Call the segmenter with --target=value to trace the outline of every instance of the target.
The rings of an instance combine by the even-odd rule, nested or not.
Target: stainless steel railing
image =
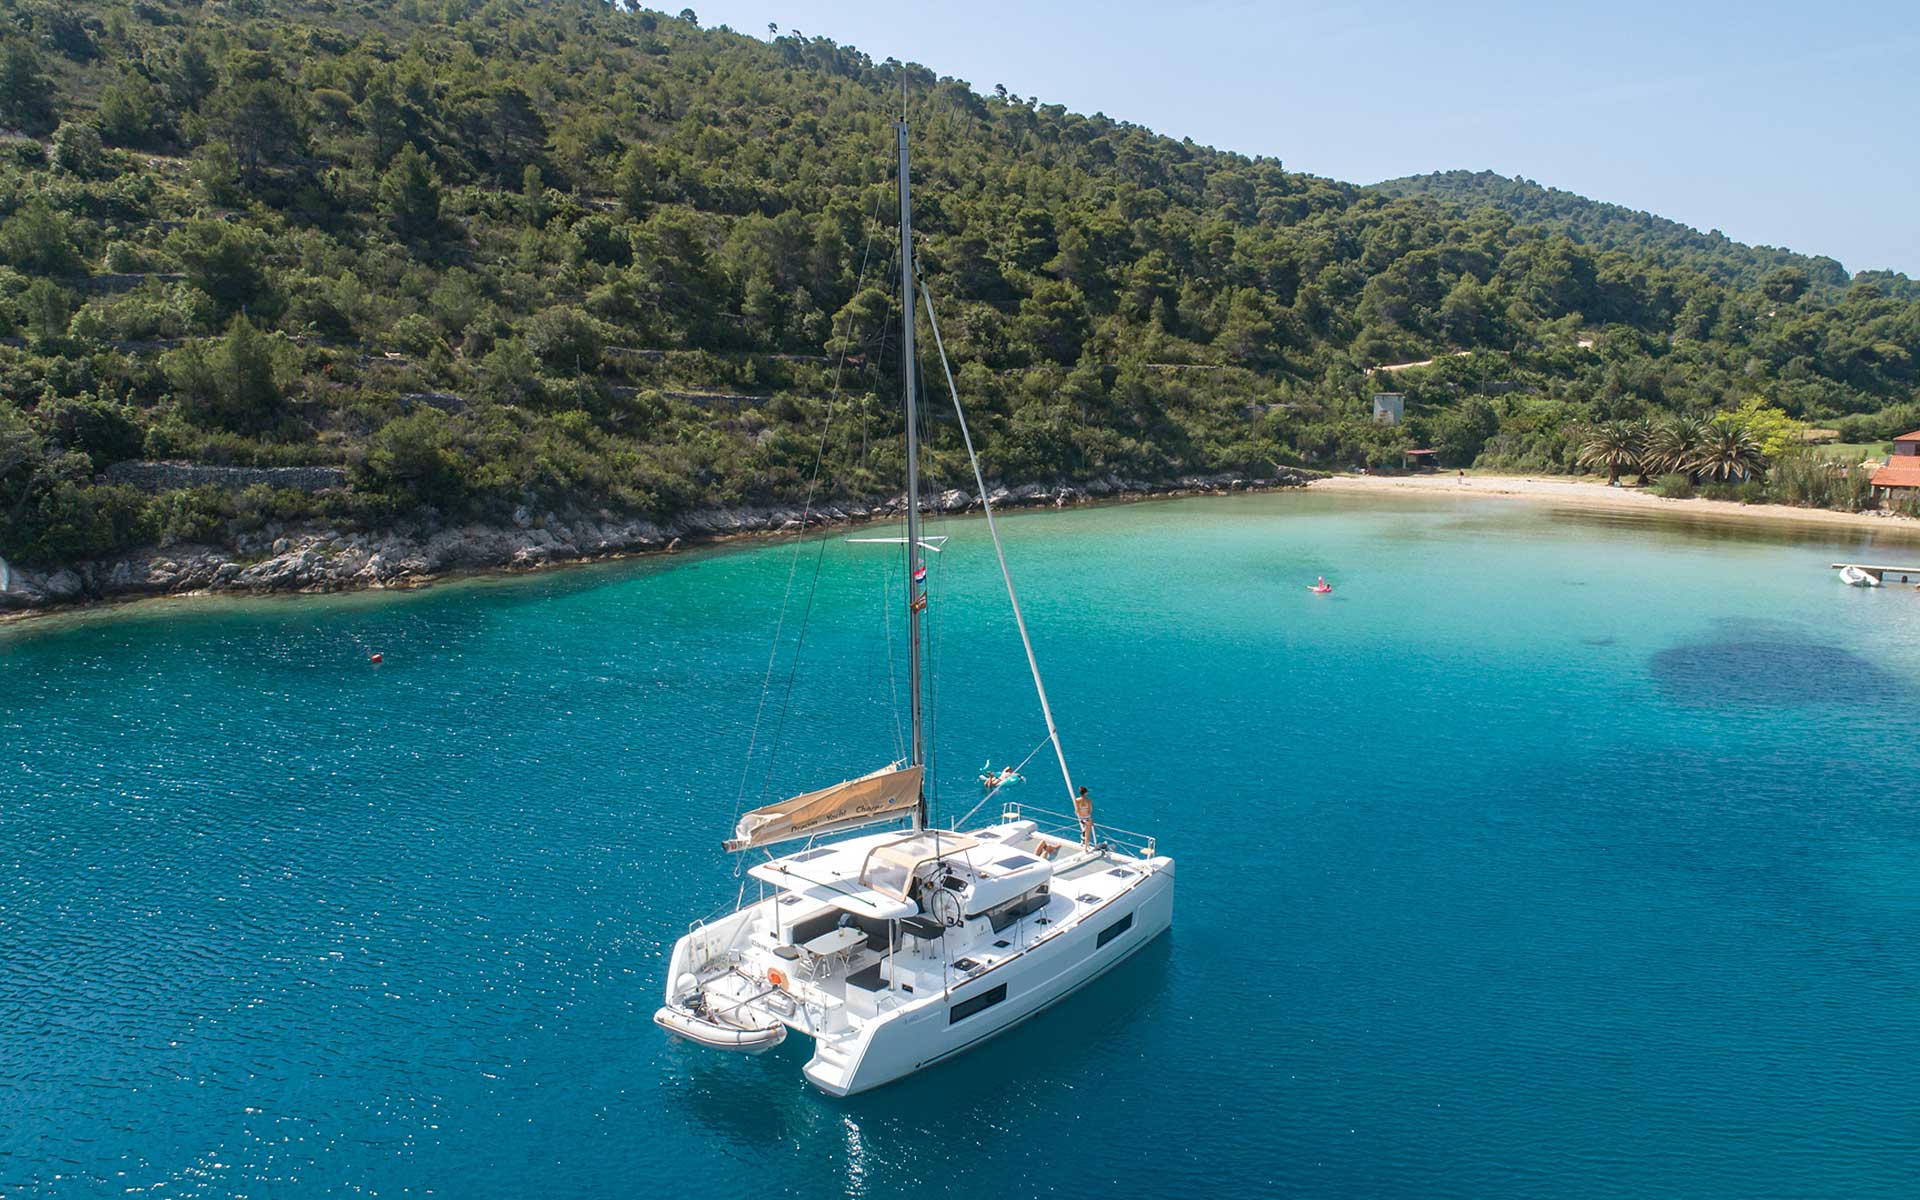
[[[1003,803],[1000,821],[1004,823],[1025,819],[1034,820],[1037,832],[1047,837],[1073,844],[1081,842],[1081,827],[1079,819],[1071,814],[1036,807],[1009,800]],[[1153,857],[1156,852],[1156,837],[1102,823],[1095,820],[1093,844],[1134,854],[1140,857]]]

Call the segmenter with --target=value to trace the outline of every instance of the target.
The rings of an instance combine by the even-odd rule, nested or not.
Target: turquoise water
[[[1915,1196],[1920,1184],[1920,795],[1913,786],[1920,722],[1920,592],[1845,590],[1824,567],[1861,542],[1558,514],[1524,505],[1276,495],[1011,516],[1004,525],[1071,758],[1110,822],[1155,833],[1180,866],[1175,930],[1089,992],[950,1066],[849,1102],[818,1096],[800,1078],[804,1038],[756,1060],[671,1045],[651,1024],[667,946],[735,889],[717,842],[734,815],[774,622],[791,571],[796,597],[772,691],[744,797],[814,785],[880,764],[897,746],[882,609],[898,554],[834,540],[702,553],[389,595],[153,606],[0,629],[0,1193],[10,1196],[550,1195],[1620,1197]],[[980,525],[962,520],[934,570],[939,808],[964,812],[982,760],[1018,761],[1043,732]],[[788,653],[816,569],[819,583],[797,672]],[[1058,801],[1042,755],[1029,768],[1028,799]]]

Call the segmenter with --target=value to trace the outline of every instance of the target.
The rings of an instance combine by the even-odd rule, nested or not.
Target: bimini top
[[[902,838],[875,846],[868,852],[859,882],[874,891],[901,899],[907,899],[914,872],[921,864],[951,855],[958,855],[980,844],[976,838],[952,832],[923,830]]]

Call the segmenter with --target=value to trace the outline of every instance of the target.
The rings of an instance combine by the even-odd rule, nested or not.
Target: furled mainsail
[[[725,850],[741,851],[815,834],[854,827],[900,815],[913,809],[919,798],[923,768],[917,765],[903,768],[889,766],[861,777],[755,809],[740,817],[734,836],[723,843]]]

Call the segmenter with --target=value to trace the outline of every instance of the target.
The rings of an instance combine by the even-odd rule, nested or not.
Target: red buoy
[[[370,663],[375,664],[379,664],[383,662],[383,656],[379,653],[373,653],[369,659]]]

